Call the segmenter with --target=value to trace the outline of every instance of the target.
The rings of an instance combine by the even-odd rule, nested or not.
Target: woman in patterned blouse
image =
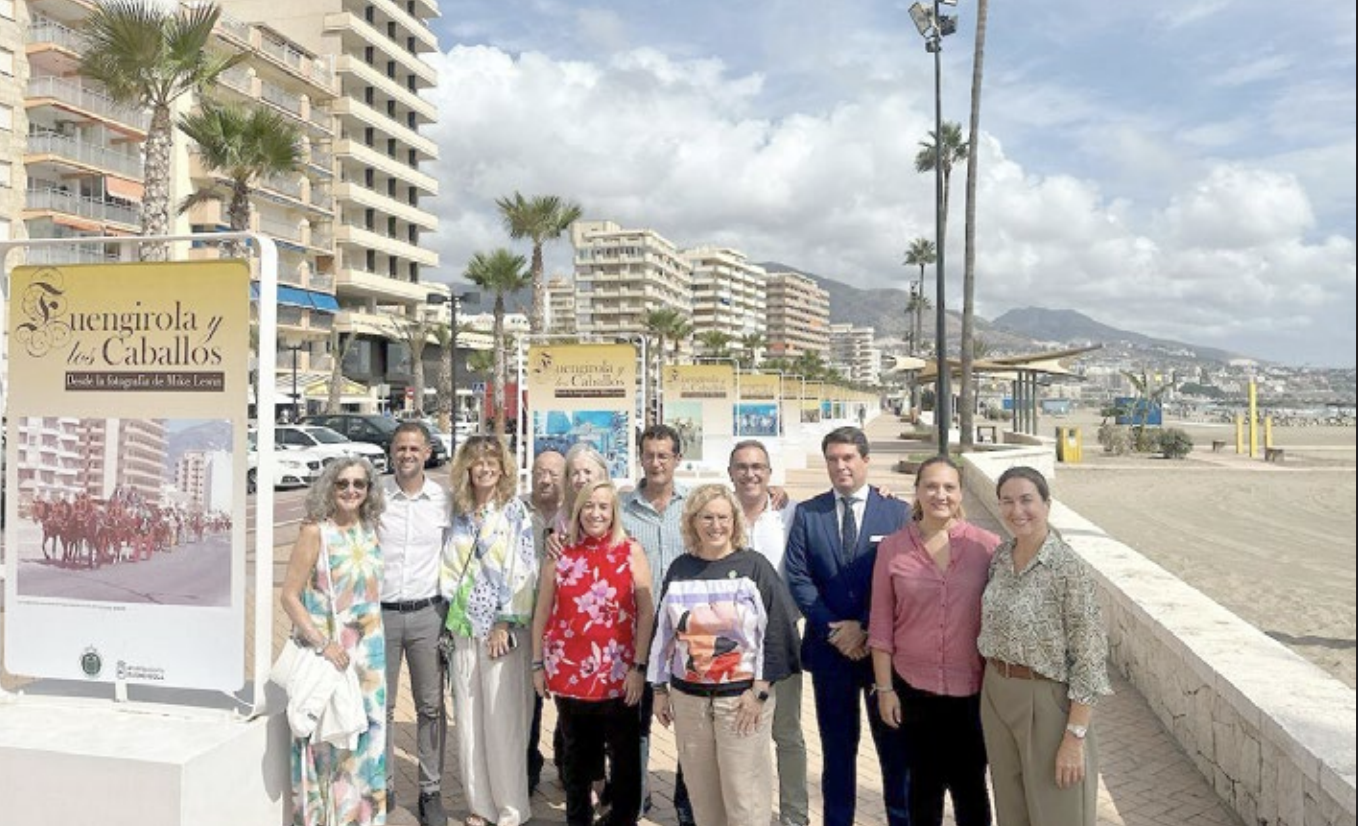
[[[453,520],[442,558],[441,589],[449,603],[446,626],[454,641],[448,669],[454,701],[459,760],[470,816],[464,821],[470,826],[517,826],[531,818],[525,755],[532,712],[527,627],[531,620],[537,579],[537,565],[530,514],[522,501],[515,496],[516,480],[511,459],[503,441],[497,436],[474,436],[460,447],[451,471]]]
[[[1091,575],[1085,563],[1048,523],[1051,501],[1049,485],[1040,472],[1023,466],[1007,469],[996,484],[1002,518],[1013,537],[997,549],[990,570],[991,578],[983,598],[981,632],[977,647],[988,662],[982,692],[982,720],[1000,826],[1092,826],[1096,823],[1097,759],[1095,740],[1090,728],[1093,710],[1099,696],[1111,693],[1106,669],[1107,641]]]
[[[559,557],[544,562],[533,626],[533,682],[540,697],[555,696],[563,749],[557,760],[563,771],[567,826],[593,826],[592,786],[607,743],[612,760],[614,793],[610,813],[599,822],[608,826],[635,826],[640,813],[641,723],[638,706],[643,694],[647,656],[654,620],[651,574],[643,548],[623,531],[616,488],[606,479],[578,492],[564,548]]]

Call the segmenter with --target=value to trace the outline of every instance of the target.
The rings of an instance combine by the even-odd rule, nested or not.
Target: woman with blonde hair
[[[383,826],[386,814],[386,660],[380,596],[383,562],[375,531],[385,505],[375,470],[365,459],[348,457],[335,460],[312,486],[306,501],[306,518],[299,531],[281,589],[280,603],[293,624],[294,639],[316,650],[338,670],[355,669],[369,726],[351,750],[318,740],[294,739],[292,748],[293,822],[299,826],[322,826],[333,823]]]
[[[576,501],[580,491],[597,483],[610,481],[610,474],[604,457],[588,442],[577,442],[565,454],[566,466],[566,482],[563,505],[553,526],[557,535],[564,541],[571,529]]]
[[[501,438],[482,434],[462,443],[451,470],[452,526],[444,548],[441,571],[441,589],[449,603],[446,626],[452,638],[449,672],[454,702],[459,759],[465,796],[471,813],[465,822],[470,826],[517,826],[531,818],[527,772],[524,765],[532,710],[527,629],[532,617],[537,568],[530,513],[516,494],[516,477],[511,457]]]
[[[591,784],[607,747],[612,760],[614,793],[610,811],[599,822],[607,826],[635,826],[640,813],[641,723],[637,707],[643,696],[647,655],[654,622],[651,575],[644,549],[623,530],[617,489],[608,480],[593,483],[579,492],[562,553],[544,562],[533,628],[533,681],[539,696],[555,695],[562,742],[558,760],[563,770],[568,826],[592,826]]]
[[[674,725],[681,764],[697,823],[731,826],[768,826],[772,811],[772,684],[800,670],[795,615],[791,597],[777,571],[763,555],[750,548],[737,500],[725,485],[711,484],[696,488],[686,497],[681,529],[687,553],[670,564],[662,589],[648,678],[655,689],[654,717],[664,725]]]

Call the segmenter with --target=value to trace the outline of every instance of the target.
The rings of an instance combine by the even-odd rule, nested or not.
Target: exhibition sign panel
[[[732,365],[674,365],[663,368],[664,423],[674,428],[681,438],[683,458],[689,462],[705,462],[703,443],[705,438],[731,438],[734,433],[733,405],[736,400],[736,375]],[[713,460],[725,462],[725,454]]]
[[[528,350],[527,387],[527,408],[532,413],[530,437],[532,457],[546,450],[555,450],[564,454],[577,442],[588,442],[605,458],[611,478],[619,480],[630,479],[633,475],[634,418],[637,401],[637,369],[636,350],[628,344],[576,344],[572,345],[533,345]]]
[[[247,431],[249,364],[250,273],[243,261],[19,267],[11,273],[6,448],[6,608],[4,666],[10,673],[38,677],[233,691],[244,684]]]
[[[783,424],[781,420],[781,385],[782,377],[778,375],[747,374],[740,377],[740,396],[734,409],[736,436],[740,438],[771,438],[783,435]]]

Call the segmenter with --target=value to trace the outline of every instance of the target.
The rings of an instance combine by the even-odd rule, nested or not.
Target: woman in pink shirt
[[[977,645],[981,621],[981,602],[998,536],[964,521],[960,470],[948,457],[938,456],[925,461],[917,471],[912,522],[880,543],[874,571],[869,629],[879,711],[887,725],[898,730],[897,747],[905,750],[911,771],[908,804],[912,826],[942,826],[945,791],[952,795],[956,826],[989,826],[992,821],[986,782],[986,754],[980,725],[979,700],[984,666]]]

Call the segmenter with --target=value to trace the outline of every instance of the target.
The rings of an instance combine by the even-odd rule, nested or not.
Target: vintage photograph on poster
[[[685,461],[696,462],[703,462],[703,401],[672,401],[665,404],[665,423],[676,430],[681,440],[681,452]]]
[[[593,411],[533,411],[533,443],[535,455],[551,449],[565,454],[577,442],[588,442],[605,458],[611,478],[624,479],[630,476],[630,447],[633,438],[629,414],[625,411],[597,410]]]
[[[776,437],[780,435],[778,406],[774,403],[743,403],[734,406],[735,432],[740,437]]]
[[[27,416],[18,420],[17,474],[19,499],[17,593],[23,597],[134,604],[222,607],[232,604],[231,516],[235,487],[232,471],[232,426],[229,420],[41,417]]]

